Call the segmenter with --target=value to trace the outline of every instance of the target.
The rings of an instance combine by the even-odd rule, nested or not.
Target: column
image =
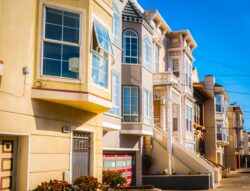
[[[179,124],[178,129],[178,141],[182,144],[183,142],[182,139],[183,141],[182,137],[182,133],[183,129],[182,126],[183,128],[182,121],[182,114],[181,116],[182,112],[182,108],[181,101],[180,99],[179,106],[179,111],[178,115],[179,113],[178,120],[178,126]]]
[[[169,175],[170,174],[172,174],[172,166],[171,162],[172,156],[172,140],[173,138],[172,133],[173,129],[172,120],[172,97],[171,86],[167,86],[167,143],[168,157],[169,155],[168,160]]]
[[[166,99],[164,95],[160,101],[161,102],[160,105],[160,125],[161,129],[164,129],[162,130],[166,131],[166,102],[165,98]]]

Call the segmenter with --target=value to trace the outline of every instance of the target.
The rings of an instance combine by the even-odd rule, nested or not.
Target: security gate
[[[89,133],[79,132],[73,132],[73,141],[72,164],[72,179],[73,181],[77,178],[81,176],[88,176],[90,173],[90,135]]]

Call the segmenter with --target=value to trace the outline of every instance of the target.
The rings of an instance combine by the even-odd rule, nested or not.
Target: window
[[[148,124],[152,124],[152,109],[153,105],[152,100],[152,93],[150,91],[146,90],[144,90],[144,108],[143,106],[144,112],[144,123]]]
[[[129,64],[138,64],[138,36],[136,32],[132,30],[126,30],[123,35],[123,62]]]
[[[160,47],[157,45],[155,45],[155,72],[159,72],[160,70]]]
[[[201,119],[201,110],[202,106],[197,103],[195,103],[194,108],[194,115],[195,123],[202,125],[203,125]]]
[[[43,44],[42,67],[42,74],[44,75],[60,77],[71,78],[79,78],[79,57],[80,47],[79,36],[80,30],[79,26],[80,20],[80,15],[78,14],[66,11],[45,7],[44,31],[43,34]]]
[[[151,70],[152,68],[152,46],[149,38],[147,37],[145,37],[143,43],[143,64],[147,69]]]
[[[222,134],[223,130],[223,125],[221,124],[217,124],[217,140],[218,140],[222,141],[223,139],[223,132]]]
[[[193,130],[192,125],[192,108],[190,106],[186,105],[186,129],[188,132],[192,132],[192,128]]]
[[[216,96],[216,112],[223,112],[223,101],[222,96]]]
[[[120,76],[117,72],[113,72],[112,75],[112,101],[113,105],[112,109],[108,111],[108,113],[112,113],[111,114],[119,116],[120,114]]]
[[[123,86],[123,121],[126,122],[139,122],[138,101],[138,87],[130,86]]]
[[[121,18],[118,10],[116,6],[114,4],[113,7],[113,43],[118,46],[120,46],[121,32]]]
[[[186,86],[189,86],[187,87],[192,88],[192,68],[191,64],[189,64],[185,59],[185,68],[186,82]]]
[[[177,59],[173,59],[173,74],[177,77],[179,77],[180,74],[179,69],[179,60]]]
[[[113,56],[113,52],[111,43],[108,30],[104,27],[98,22],[94,20],[93,28],[92,49],[92,75],[91,73],[93,83],[98,85],[104,88],[108,88],[108,82],[109,62],[109,55]]]

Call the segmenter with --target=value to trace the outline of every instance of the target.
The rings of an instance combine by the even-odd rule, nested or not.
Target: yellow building
[[[109,36],[112,30],[112,0],[24,0],[20,1],[12,0],[0,0],[0,7],[0,145],[0,162],[1,166],[0,177],[0,190],[16,190],[21,191],[34,189],[41,181],[53,179],[65,180],[71,182],[79,175],[92,175],[101,180],[102,176],[102,141],[103,137],[102,120],[102,113],[111,108],[111,68],[113,52]]]

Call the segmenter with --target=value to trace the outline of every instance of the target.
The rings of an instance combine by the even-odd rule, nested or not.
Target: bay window
[[[57,77],[70,78],[76,79],[79,78],[79,69],[80,47],[80,36],[79,38],[80,30],[80,14],[47,7],[45,7],[44,14],[44,20],[43,43],[42,68],[42,74],[44,75]]]
[[[221,124],[217,124],[217,140],[223,141],[221,140],[223,140],[223,125]]]
[[[128,29],[123,34],[123,62],[127,64],[138,64],[138,36],[136,32],[132,30]]]
[[[190,63],[189,64],[187,60],[185,60],[185,72],[186,80],[185,78],[186,83],[185,83],[187,87],[192,88],[192,67]]]
[[[146,90],[144,90],[144,94],[143,96],[144,102],[143,102],[144,118],[144,123],[148,124],[152,124],[152,109],[153,105],[152,100],[152,93],[150,91]]]
[[[177,77],[179,77],[180,73],[179,68],[179,60],[177,59],[173,59],[173,74]]]
[[[138,100],[139,96],[138,87],[134,86],[123,86],[123,122],[139,122],[139,107]]]
[[[216,112],[223,112],[224,109],[222,108],[224,108],[223,103],[223,101],[222,96],[216,96]]]

